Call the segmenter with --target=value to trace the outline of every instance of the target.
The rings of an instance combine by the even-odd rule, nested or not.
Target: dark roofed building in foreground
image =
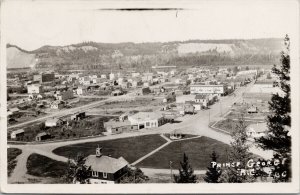
[[[123,157],[115,158],[110,157],[102,154],[102,148],[97,147],[96,151],[96,155],[89,155],[86,159],[85,164],[87,167],[91,167],[91,176],[89,180],[91,184],[102,184],[115,183],[119,183],[122,178],[122,177],[126,176],[127,172],[127,167],[129,164]]]

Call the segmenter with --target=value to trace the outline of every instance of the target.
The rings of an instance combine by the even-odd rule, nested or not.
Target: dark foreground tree
[[[248,171],[250,170],[246,170],[247,166],[246,165],[249,159],[253,158],[252,157],[251,153],[249,151],[249,146],[247,143],[247,139],[246,128],[245,123],[243,118],[241,118],[235,128],[231,136],[232,136],[233,141],[229,144],[231,145],[230,150],[228,156],[228,161],[231,162],[239,162],[240,164],[239,166],[231,167],[227,167],[223,170],[220,178],[220,182],[223,183],[241,183],[252,182],[254,181],[254,177],[249,174],[243,174]]]
[[[89,183],[88,179],[90,176],[91,168],[86,166],[85,164],[85,160],[84,156],[79,154],[76,158],[75,160],[71,159],[68,160],[68,166],[67,173],[65,179],[66,182],[69,183],[76,183],[85,184]]]
[[[121,179],[120,183],[145,183],[149,180],[148,176],[144,175],[144,174],[141,169],[134,167],[128,167],[127,170],[127,175]]]
[[[183,159],[183,161],[179,163],[181,164],[181,168],[179,170],[179,175],[174,175],[175,184],[176,183],[195,183],[197,182],[197,178],[195,174],[194,173],[193,169],[189,163],[189,161],[187,156],[184,152]]]
[[[281,64],[278,68],[275,64],[271,71],[278,76],[278,80],[274,83],[281,89],[282,93],[280,94],[273,94],[270,103],[269,101],[269,106],[271,113],[267,118],[268,132],[267,130],[267,135],[255,140],[260,147],[266,150],[272,150],[275,152],[274,159],[286,160],[284,164],[280,163],[280,165],[273,170],[273,177],[275,182],[284,182],[289,181],[291,176],[290,172],[291,152],[291,138],[289,134],[290,129],[291,125],[291,110],[290,87],[290,58],[289,54],[290,48],[290,40],[287,34],[284,40],[285,50],[281,52]],[[278,177],[278,175],[282,175],[282,177]]]
[[[211,165],[206,168],[208,169],[204,178],[205,182],[210,183],[219,183],[219,178],[221,174],[221,169],[216,166],[213,166]],[[211,161],[213,162],[217,162],[217,159],[218,157],[215,151],[213,151],[213,153],[211,155]]]

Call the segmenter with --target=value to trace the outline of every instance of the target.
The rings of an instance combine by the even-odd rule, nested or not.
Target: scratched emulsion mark
[[[97,10],[106,11],[171,11],[186,10],[182,8],[101,8]]]

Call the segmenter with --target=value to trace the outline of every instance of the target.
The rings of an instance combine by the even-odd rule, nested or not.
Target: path
[[[156,175],[163,174],[169,174],[169,175],[171,174],[171,170],[169,169],[162,169],[146,168],[140,168],[144,173],[146,175],[150,177],[152,177]],[[202,174],[201,175],[205,174],[207,170],[194,170],[194,173],[198,175]],[[172,169],[172,175],[174,174],[178,174],[179,172],[180,171],[176,169]]]
[[[155,149],[149,153],[145,155],[139,159],[132,163],[131,164],[131,165],[135,165],[147,158],[163,148],[170,144],[172,141],[165,136],[163,135],[159,135],[162,137],[167,141],[166,143]]]

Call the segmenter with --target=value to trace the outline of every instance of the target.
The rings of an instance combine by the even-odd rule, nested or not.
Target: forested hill
[[[74,69],[101,69],[106,68],[110,69],[114,68],[118,69],[131,68],[148,68],[155,65],[197,66],[200,65],[241,65],[245,64],[249,65],[253,64],[257,65],[261,65],[278,63],[279,58],[282,47],[282,39],[270,39],[236,40],[192,40],[181,42],[175,42],[135,43],[119,43],[115,44],[109,43],[105,43],[87,42],[65,46],[44,46],[32,51],[26,51],[14,45],[7,44],[7,50],[8,68],[24,67],[29,66],[37,68]]]

